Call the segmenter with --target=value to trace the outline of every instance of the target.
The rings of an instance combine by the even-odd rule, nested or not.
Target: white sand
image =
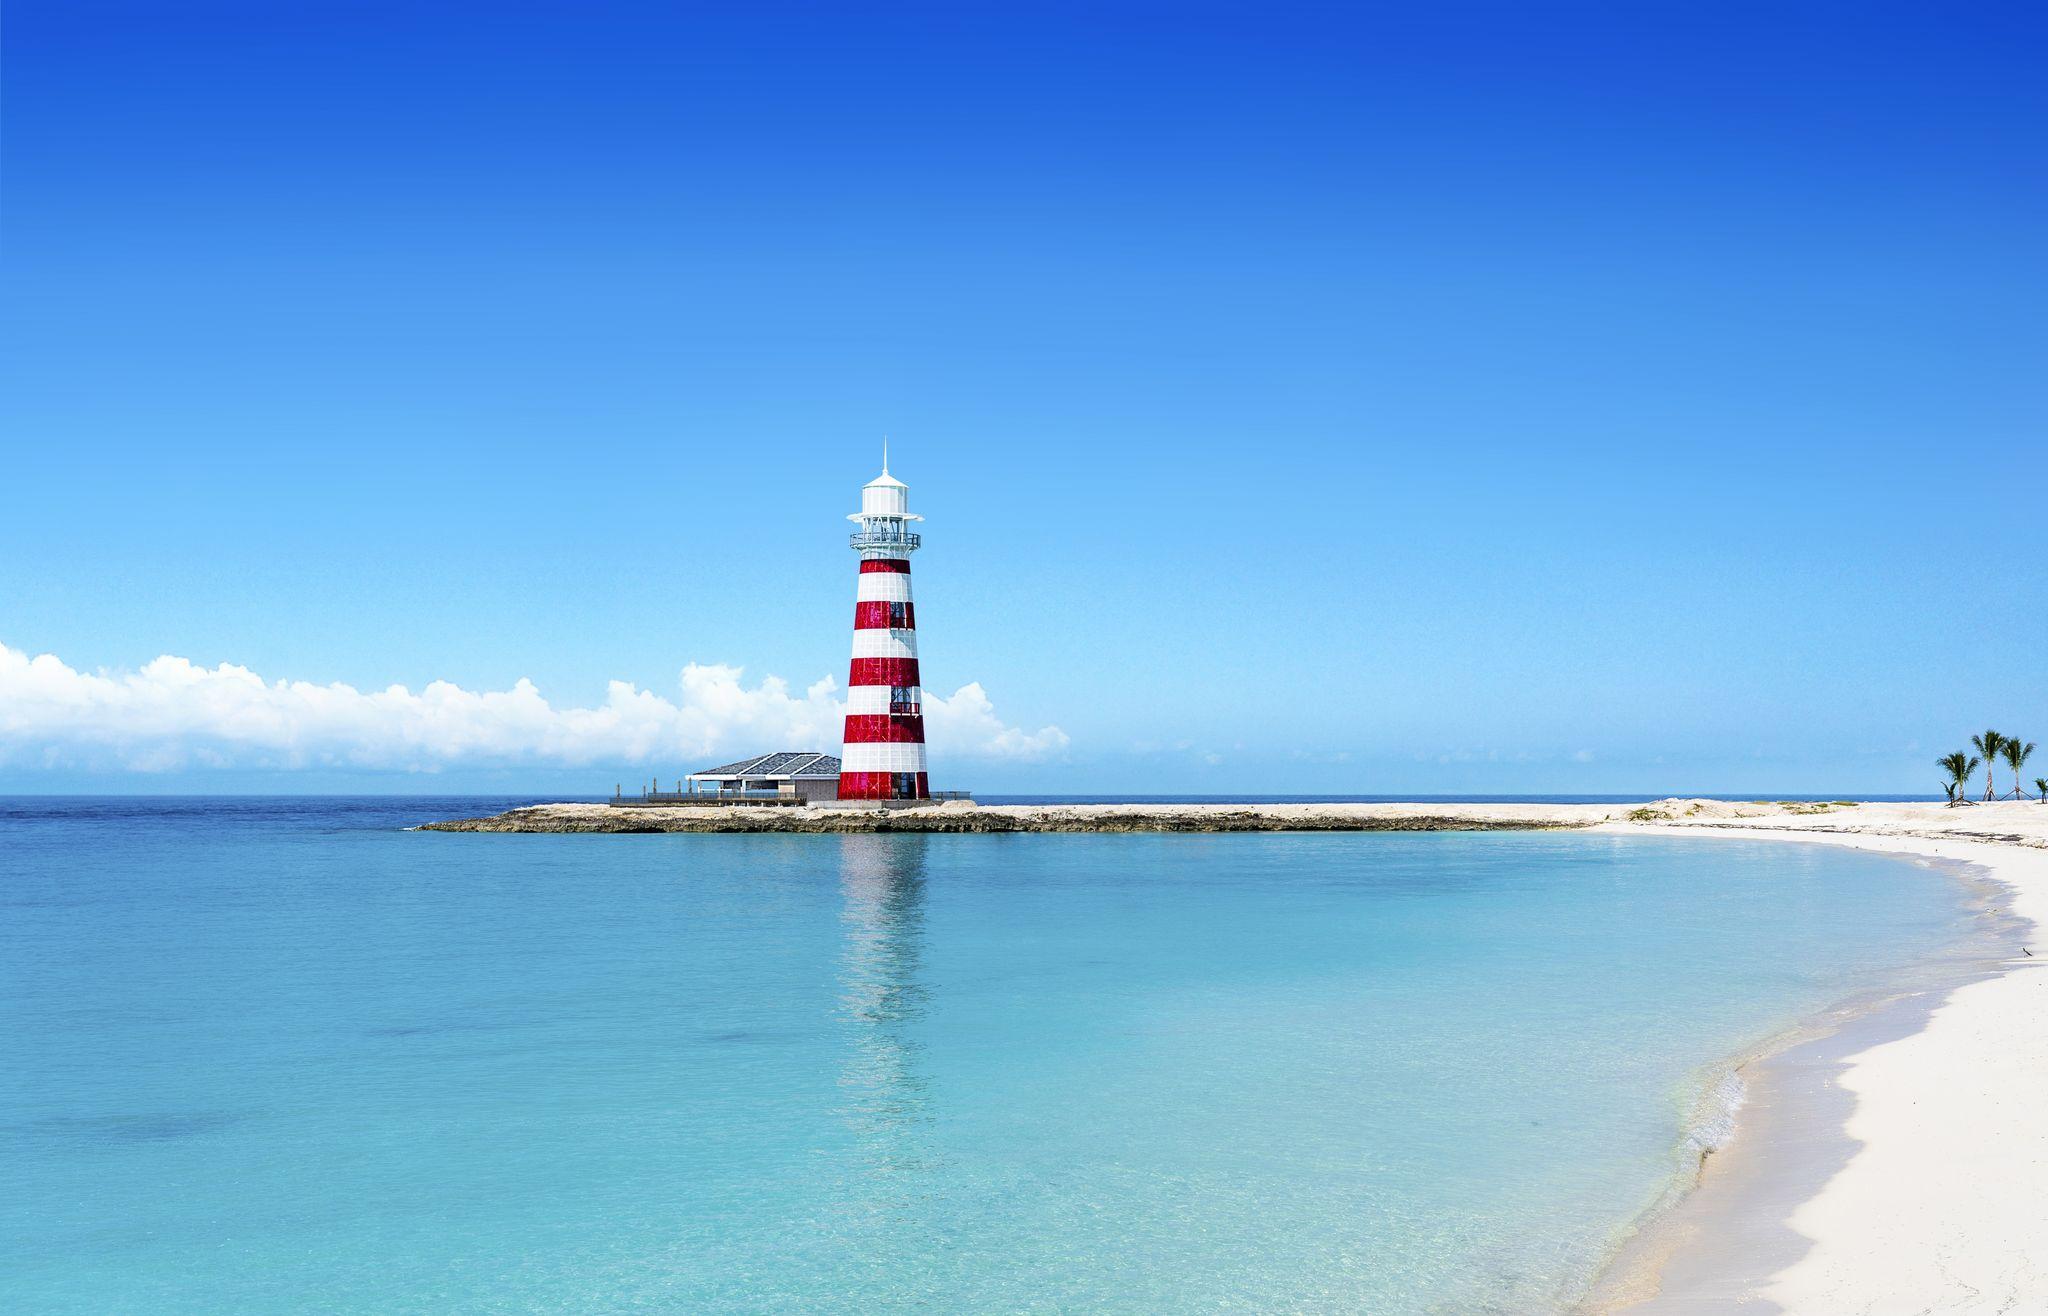
[[[1715,830],[1718,834],[1791,836],[1977,864],[2012,890],[2011,911],[2033,922],[2028,942],[2038,959],[2018,958],[2008,971],[1959,987],[1934,1009],[1923,1029],[1849,1055],[1836,1081],[1854,1100],[1846,1132],[1858,1145],[1844,1166],[1786,1222],[1809,1246],[1794,1260],[1745,1288],[1710,1285],[1650,1300],[1644,1310],[1684,1312],[1779,1310],[1823,1316],[1883,1316],[1895,1313],[2048,1313],[2048,973],[2048,946],[2032,943],[2048,926],[2048,805],[2009,802],[1950,810],[1940,806],[1868,804],[1809,817],[1693,818],[1640,831]]]

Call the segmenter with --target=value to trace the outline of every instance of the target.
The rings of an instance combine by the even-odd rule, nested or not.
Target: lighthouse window
[[[891,688],[890,714],[895,715],[913,715],[920,712],[917,687],[908,687],[896,686]]]
[[[906,602],[897,601],[889,603],[889,623],[892,628],[903,628],[911,624],[908,618],[909,606]]]

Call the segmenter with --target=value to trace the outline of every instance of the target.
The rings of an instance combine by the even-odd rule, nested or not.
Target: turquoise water
[[[1665,1189],[1705,1066],[1950,941],[1964,927],[1961,884],[1898,859],[1780,843],[1545,834],[1122,836],[506,836],[405,833],[403,824],[495,808],[493,801],[0,802],[0,1309],[37,1312],[974,1311],[1546,1311],[1570,1299],[1623,1225]]]

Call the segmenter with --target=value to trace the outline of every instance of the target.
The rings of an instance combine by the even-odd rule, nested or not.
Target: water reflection
[[[930,1168],[930,1082],[923,1069],[917,1026],[929,1005],[923,975],[926,836],[854,834],[838,838],[846,942],[840,960],[840,1016],[849,1028],[849,1047],[840,1077],[842,1117],[854,1133],[865,1172],[878,1184],[909,1192],[917,1176]]]

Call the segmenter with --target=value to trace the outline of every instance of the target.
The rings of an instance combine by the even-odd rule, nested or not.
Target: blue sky
[[[15,713],[0,707],[0,789],[572,789],[771,748],[821,717],[805,688],[845,676],[854,571],[843,522],[886,434],[927,529],[916,577],[927,685],[944,695],[974,683],[933,783],[997,791],[1931,791],[1931,759],[1987,725],[2048,737],[2048,335],[2047,16],[2021,5],[880,6],[57,4],[8,13],[0,643],[16,655]],[[349,714],[248,739],[233,708],[137,711],[136,675],[161,654],[276,681],[497,692],[529,679],[552,711],[598,708],[620,680],[690,713],[684,665],[734,667],[739,713],[643,749],[543,750],[525,721],[472,749],[352,745]],[[64,703],[96,673],[129,692],[90,713]],[[759,696],[773,674],[806,713]]]

